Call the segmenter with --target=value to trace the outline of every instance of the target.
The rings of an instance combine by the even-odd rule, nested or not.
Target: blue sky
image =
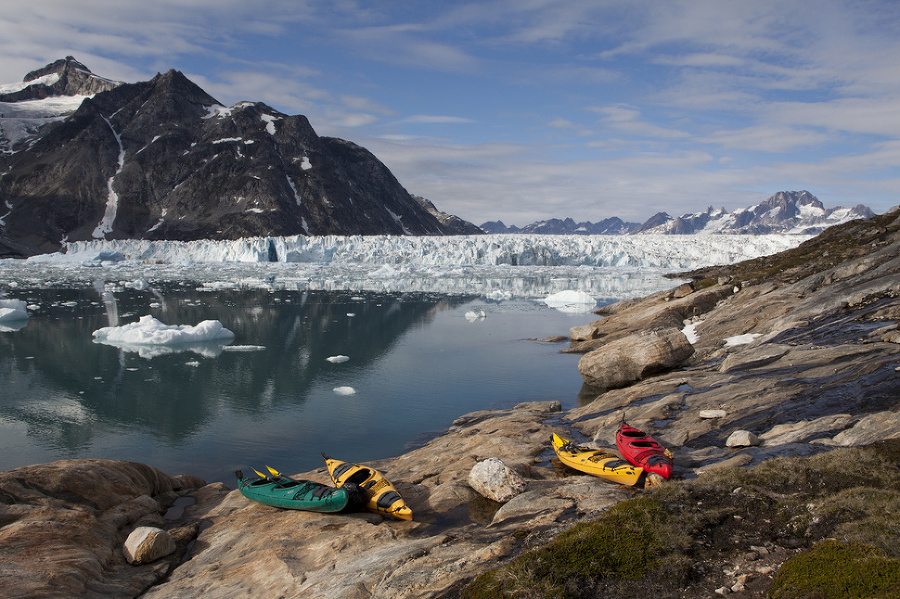
[[[864,204],[881,213],[900,201],[900,2],[827,0],[633,0],[629,1],[513,0],[446,1],[262,0],[36,0],[26,3],[0,0],[0,83],[19,82],[27,72],[70,54],[100,75],[124,81],[141,81],[172,68],[180,70],[221,102],[262,101],[288,114],[305,114],[319,134],[345,138],[367,148],[384,161],[409,192],[429,198],[440,209],[478,224],[492,219],[519,226],[552,216],[597,221],[613,216],[640,223],[661,210],[677,216],[719,206],[732,210],[756,204],[778,191],[808,189],[828,207]]]

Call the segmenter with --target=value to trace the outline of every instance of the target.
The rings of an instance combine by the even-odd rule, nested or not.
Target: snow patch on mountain
[[[9,153],[19,141],[35,135],[48,124],[61,121],[75,112],[87,96],[55,96],[42,99],[16,102],[0,102],[0,151]]]

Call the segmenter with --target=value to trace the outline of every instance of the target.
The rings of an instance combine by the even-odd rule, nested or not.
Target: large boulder
[[[526,484],[520,475],[510,468],[498,458],[489,458],[477,463],[471,470],[467,481],[470,486],[481,495],[500,503],[504,503],[526,490]]]
[[[602,389],[612,389],[624,387],[642,379],[649,375],[678,366],[690,357],[694,351],[686,336],[678,328],[667,328],[630,335],[619,339],[586,354],[579,360],[578,368],[586,385]]]
[[[144,526],[135,529],[127,538],[123,550],[126,560],[132,564],[142,564],[149,563],[175,552],[176,548],[175,542],[166,531],[156,527]]]

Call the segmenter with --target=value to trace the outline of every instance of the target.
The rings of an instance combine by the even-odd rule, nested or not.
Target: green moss
[[[572,582],[608,578],[620,580],[636,580],[661,567],[661,559],[667,552],[683,550],[688,539],[681,530],[672,529],[666,512],[660,503],[648,498],[636,498],[615,505],[596,521],[577,525],[557,538],[546,546],[518,557],[509,564],[479,576],[466,590],[462,596],[474,599],[485,597],[571,597],[579,595],[572,587],[583,587]]]
[[[785,562],[776,577],[769,594],[770,599],[848,599],[891,598],[900,596],[900,560],[888,558],[879,550],[871,546],[855,543],[845,544],[831,539],[819,543],[810,550],[794,557]]]

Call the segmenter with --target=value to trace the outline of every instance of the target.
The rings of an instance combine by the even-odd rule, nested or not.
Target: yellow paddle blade
[[[278,472],[278,471],[267,465],[266,467],[267,469],[272,475],[277,477],[282,475]]]
[[[265,479],[268,477],[254,468],[254,472],[261,478]]]

